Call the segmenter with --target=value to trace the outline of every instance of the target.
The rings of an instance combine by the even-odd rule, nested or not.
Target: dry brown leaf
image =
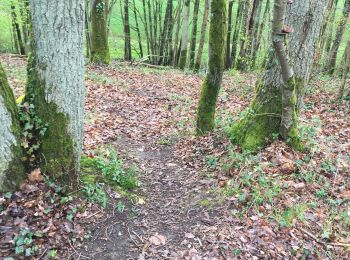
[[[32,182],[39,182],[43,181],[44,178],[43,177],[41,173],[41,172],[40,168],[38,168],[34,170],[28,175],[28,179]]]
[[[161,245],[165,245],[166,241],[166,237],[162,235],[158,234],[155,235],[149,238],[149,241],[153,244],[157,246]]]

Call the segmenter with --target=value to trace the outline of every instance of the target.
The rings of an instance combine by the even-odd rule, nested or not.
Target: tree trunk
[[[167,51],[169,42],[169,31],[171,28],[172,13],[173,1],[171,0],[167,0],[167,4],[166,11],[164,19],[164,23],[160,45],[160,51],[159,55],[160,55],[158,64],[160,65],[164,63],[164,59],[165,60],[167,60],[165,57],[165,51]],[[166,64],[167,62],[167,61],[165,62]]]
[[[197,72],[198,72],[201,66],[203,50],[205,41],[207,25],[208,21],[209,9],[209,1],[211,0],[205,0],[205,5],[202,23],[201,31],[201,35],[198,49],[197,53],[196,62],[194,67],[194,71]]]
[[[9,85],[4,71],[0,63],[0,137],[0,192],[4,192],[11,191],[17,188],[19,185],[25,178],[24,168],[21,160],[22,154],[20,143],[20,138],[21,132],[18,116],[17,107],[13,93]]]
[[[57,181],[72,188],[76,188],[80,166],[80,161],[83,138],[84,106],[84,97],[85,93],[84,84],[84,19],[85,5],[84,0],[60,0],[30,0],[31,8],[33,43],[33,49],[28,66],[28,81],[26,89],[26,100],[32,101],[38,116],[43,122],[48,124],[47,132],[41,139],[40,156],[40,168],[45,174],[55,177]],[[99,11],[95,15],[102,15]]]
[[[334,2],[332,6],[330,17],[331,18],[327,19],[326,39],[325,40],[324,49],[322,50],[323,54],[324,55],[328,56],[332,44],[333,36],[334,24],[337,8],[339,0],[334,0]]]
[[[238,45],[240,30],[243,18],[242,12],[244,5],[244,0],[240,0],[238,3],[238,7],[235,22],[235,29],[233,35],[232,41],[231,60],[231,67],[234,67],[236,62],[236,57],[238,48]]]
[[[99,64],[110,64],[110,57],[108,44],[107,21],[106,13],[107,7],[106,0],[94,0],[92,4],[92,25],[91,48],[92,46],[91,53],[91,57],[90,61]]]
[[[326,71],[332,75],[334,73],[336,65],[336,61],[339,47],[340,47],[341,41],[349,19],[350,11],[350,0],[345,0],[345,2],[343,12],[343,16],[337,29],[336,35],[334,40],[330,51],[326,68]]]
[[[264,146],[270,140],[272,140],[272,134],[280,132],[282,111],[282,87],[284,83],[282,76],[280,64],[274,61],[274,53],[270,52],[269,62],[264,77],[257,82],[256,91],[256,95],[250,106],[246,111],[244,117],[236,124],[232,128],[230,134],[231,138],[245,149],[255,151]],[[304,86],[308,81],[310,76],[316,48],[319,37],[328,0],[295,0],[293,4],[287,9],[286,19],[285,23],[293,28],[294,32],[290,34],[288,55],[291,60],[290,64],[293,64],[294,77],[296,88],[292,93],[292,100],[296,100],[294,110],[297,118],[302,103],[304,92]],[[289,143],[296,148],[302,148],[297,137],[297,133],[290,133],[292,138]],[[290,74],[284,73],[285,77]],[[297,143],[292,143],[295,139]]]
[[[190,63],[189,65],[192,70],[194,68],[195,58],[196,43],[197,37],[197,28],[198,18],[199,6],[200,2],[199,0],[195,0],[193,14],[192,34],[191,38],[190,49]]]
[[[230,58],[231,50],[231,41],[232,23],[232,14],[233,4],[233,0],[229,0],[228,11],[228,28],[226,42],[226,48],[225,65],[225,69],[227,69],[231,68],[231,56]]]
[[[28,54],[30,50],[29,35],[29,30],[30,26],[29,21],[30,21],[29,12],[29,4],[28,0],[20,0],[19,3],[20,11],[22,26],[22,33],[25,50],[25,53]]]
[[[248,70],[249,59],[247,56],[246,48],[247,46],[246,45],[249,40],[249,35],[248,31],[249,27],[249,13],[251,4],[250,0],[241,0],[244,1],[244,6],[242,12],[242,22],[240,32],[240,47],[239,56],[237,64],[237,69],[244,71]]]
[[[255,46],[252,51],[253,51],[252,56],[252,68],[254,69],[256,66],[257,58],[261,43],[264,30],[265,26],[263,26],[270,23],[269,16],[270,18],[270,0],[267,0],[266,4],[265,9],[261,23],[260,23],[258,31],[255,42]]]
[[[173,66],[176,67],[177,67],[178,63],[179,43],[179,37],[181,22],[182,5],[183,1],[181,0],[179,0],[178,4],[178,8],[176,16],[176,22],[177,26],[175,34],[174,45],[174,51]]]
[[[224,68],[225,48],[225,41],[227,34],[227,26],[226,22],[227,16],[227,0],[211,0],[211,15],[209,35],[209,54],[208,71],[204,82],[201,89],[197,114],[197,134],[202,135],[214,129],[215,123],[215,113],[218,94],[221,86]]]
[[[13,2],[11,2],[11,13],[12,23],[14,27],[15,31],[14,31],[17,38],[18,46],[19,46],[19,50],[21,55],[25,55],[26,54],[25,50],[25,46],[22,39],[22,35],[18,21],[17,17],[16,10],[15,6]]]
[[[338,93],[338,99],[341,100],[342,100],[343,96],[344,96],[345,88],[348,77],[348,75],[350,71],[350,38],[347,43],[343,58],[342,66],[342,77],[343,81]]]
[[[144,22],[143,20],[145,31],[146,40],[147,46],[147,54],[149,55],[151,54],[150,45],[150,39],[148,30],[147,17],[147,13],[145,0],[142,0],[143,10],[143,16]]]
[[[124,58],[126,61],[130,61],[132,60],[131,45],[130,33],[129,14],[129,0],[124,0]]]
[[[186,65],[187,55],[187,44],[188,34],[189,16],[190,4],[190,0],[185,0],[184,5],[185,5],[184,12],[184,18],[182,28],[182,35],[181,50],[179,64],[179,68],[183,70],[184,69]]]
[[[253,54],[258,46],[259,46],[258,41],[258,36],[260,21],[262,5],[263,0],[254,0],[252,13],[249,24],[249,29],[248,34],[249,38],[248,43],[246,50],[249,54],[250,59],[249,60],[249,69],[253,69]]]
[[[142,41],[140,29],[138,21],[138,17],[137,13],[138,13],[135,3],[135,0],[133,0],[133,10],[135,22],[136,32],[137,32],[139,48],[140,52],[140,58],[144,57],[143,56],[143,52]]]

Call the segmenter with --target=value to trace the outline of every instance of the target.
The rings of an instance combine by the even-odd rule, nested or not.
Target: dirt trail
[[[160,135],[154,132],[153,124],[148,128],[151,116],[156,115],[157,121],[164,125],[171,125],[175,121],[174,117],[169,116],[169,109],[160,110],[158,106],[154,106],[161,98],[164,106],[170,107],[173,103],[169,96],[165,96],[163,91],[146,90],[137,87],[127,90],[127,95],[123,102],[128,106],[125,111],[120,109],[121,104],[117,102],[112,102],[113,105],[108,107],[115,118],[126,118],[137,121],[137,125],[128,122],[130,128],[125,128],[121,135],[116,134],[117,140],[112,143],[118,151],[137,162],[142,173],[140,177],[142,185],[138,192],[145,202],[137,205],[127,204],[125,212],[119,213],[114,209],[110,209],[104,220],[93,228],[92,241],[86,244],[81,254],[92,259],[163,259],[181,257],[193,246],[186,240],[191,239],[193,243],[201,244],[200,239],[195,239],[192,234],[195,228],[201,225],[207,225],[202,221],[209,217],[200,213],[200,208],[191,202],[203,185],[208,183],[201,184],[198,175],[174,154],[175,142],[160,144]],[[146,106],[149,117],[142,114],[139,100],[143,101],[141,106]],[[152,235],[155,240],[159,239],[159,244],[150,242]],[[138,105],[130,106],[131,102],[138,102]]]

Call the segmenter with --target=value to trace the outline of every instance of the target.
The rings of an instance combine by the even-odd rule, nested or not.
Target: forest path
[[[193,106],[196,102],[191,101],[192,96],[187,91],[198,89],[199,78],[179,74],[163,79],[163,72],[154,72],[150,74],[138,71],[119,71],[116,76],[111,69],[107,79],[92,79],[103,84],[88,84],[87,113],[90,117],[99,119],[87,124],[87,141],[92,142],[99,139],[90,138],[90,135],[101,137],[103,142],[115,146],[118,152],[137,164],[140,169],[140,179],[142,184],[138,191],[140,203],[127,203],[126,209],[121,213],[112,206],[107,210],[107,214],[102,222],[96,224],[92,229],[92,241],[86,244],[82,254],[94,259],[170,259],[196,256],[197,251],[193,246],[202,247],[202,240],[195,235],[195,230],[205,229],[213,223],[206,209],[199,206],[202,195],[215,180],[202,178],[194,168],[190,166],[176,154],[176,145],[178,141],[185,137],[186,124],[191,124],[189,117],[193,117],[193,111],[187,106]],[[86,146],[96,145],[87,142]],[[95,126],[96,122],[104,126]],[[182,87],[187,87],[186,92]],[[103,103],[97,102],[104,99]]]

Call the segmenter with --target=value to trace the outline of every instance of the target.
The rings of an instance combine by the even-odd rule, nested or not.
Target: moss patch
[[[249,108],[245,111],[241,120],[237,123],[229,130],[228,134],[231,140],[241,146],[245,150],[253,151],[254,152],[262,148],[272,140],[272,135],[279,132],[281,109],[281,91],[279,88],[271,86],[265,86],[260,80],[257,84],[257,94]]]
[[[54,177],[59,182],[64,186],[68,185],[71,190],[77,186],[78,174],[77,161],[74,142],[67,131],[69,119],[66,115],[58,111],[58,108],[56,104],[52,102],[47,102],[45,98],[46,95],[45,82],[39,78],[36,67],[38,66],[34,54],[31,54],[28,65],[28,81],[26,87],[25,102],[32,102],[35,106],[36,112],[43,122],[48,125],[47,131],[43,137],[41,137],[41,146],[38,152],[39,162],[41,169],[44,173]]]
[[[21,133],[21,129],[19,123],[18,115],[18,111],[14,95],[8,83],[7,78],[5,72],[0,63],[0,93],[4,100],[6,109],[8,110],[11,116],[12,122],[12,132],[15,137],[17,141],[18,146],[12,146],[12,153],[14,157],[9,164],[8,168],[4,174],[4,182],[1,186],[1,190],[6,191],[12,190],[16,188],[25,178],[25,172],[24,167],[21,160],[22,155],[22,151],[19,145],[20,141],[19,137]]]

